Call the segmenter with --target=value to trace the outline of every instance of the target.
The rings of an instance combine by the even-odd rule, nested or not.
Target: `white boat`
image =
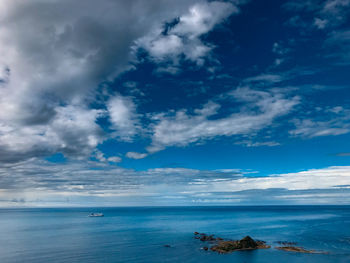
[[[102,217],[105,215],[102,213],[93,213],[89,214],[89,217]]]

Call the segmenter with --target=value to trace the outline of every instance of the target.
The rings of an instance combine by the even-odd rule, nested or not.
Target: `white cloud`
[[[253,188],[255,183],[257,184],[256,187],[260,189],[273,188],[284,188],[289,190],[322,189],[331,188],[335,187],[339,185],[348,185],[350,182],[350,166],[335,166],[331,167],[322,169],[313,169],[301,172],[296,173],[292,173],[277,175],[262,179],[256,178],[250,181],[250,187]]]
[[[170,31],[173,33],[186,36],[190,38],[194,38],[207,33],[212,30],[215,26],[230,15],[233,14],[237,14],[239,11],[239,9],[231,3],[227,3],[223,2],[213,1],[214,2],[196,4],[191,7],[190,8],[188,13],[179,18],[179,23]]]
[[[177,22],[172,26],[168,28],[159,27],[155,28],[151,34],[139,39],[135,43],[134,50],[136,51],[140,48],[146,50],[154,61],[158,63],[165,62],[172,62],[172,66],[167,65],[160,67],[159,71],[163,72],[174,73],[174,74],[178,72],[177,66],[182,56],[198,65],[203,65],[205,57],[208,55],[212,48],[211,44],[204,43],[199,37],[211,31],[215,26],[219,24],[225,19],[231,15],[239,12],[238,8],[231,3],[215,1],[212,2],[203,2],[197,3],[190,7],[188,12],[185,14],[180,16]]]
[[[180,110],[174,113],[156,115],[154,118],[157,123],[153,127],[152,145],[147,151],[154,152],[168,146],[184,146],[197,141],[208,139],[218,136],[247,135],[251,135],[269,126],[278,117],[288,114],[299,101],[299,97],[285,98],[284,94],[264,91],[257,91],[246,88],[238,88],[229,94],[238,102],[242,102],[245,104],[235,112],[225,117],[217,117],[213,118],[218,112],[219,104],[209,103],[204,105],[202,109],[196,109],[194,115],[190,115],[184,110]]]
[[[139,123],[138,118],[136,111],[136,106],[131,98],[119,96],[111,97],[108,102],[107,105],[111,123],[113,128],[117,131],[116,136],[117,136],[124,140],[130,140],[134,136],[136,132],[139,127]]]
[[[346,125],[347,128],[339,127],[332,127],[333,122],[329,121],[323,122],[319,122],[307,119],[308,120],[300,120],[302,121],[297,120],[295,121],[296,129],[290,131],[290,135],[291,134],[295,136],[316,137],[322,136],[337,135],[345,134],[350,132],[350,128],[349,125]],[[343,124],[340,125],[343,126]]]
[[[107,158],[104,154],[104,153],[98,150],[95,150],[94,155],[95,159],[96,159],[101,162],[103,163],[107,162],[118,163],[122,161],[122,160],[123,159],[118,156],[111,156]]]
[[[148,154],[146,153],[130,152],[127,152],[126,155],[128,158],[135,159],[142,159],[148,156]]]
[[[182,52],[183,44],[181,38],[175,35],[169,35],[167,36],[159,36],[158,39],[154,40],[153,41],[149,43],[148,50],[151,56],[152,56],[156,59],[164,59],[168,56],[178,55]]]
[[[114,163],[118,163],[122,161],[121,157],[115,156],[111,156],[113,157],[109,157],[106,159],[110,162]]]

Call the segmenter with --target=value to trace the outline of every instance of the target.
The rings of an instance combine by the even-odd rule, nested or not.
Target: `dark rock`
[[[198,239],[199,239],[204,242],[205,241],[212,241],[223,240],[220,238],[215,238],[214,235],[208,235],[204,233],[202,233],[194,232],[195,237],[193,238]]]
[[[194,232],[195,239],[199,239],[204,242],[214,243],[210,248],[206,247],[201,248],[206,251],[210,249],[211,250],[220,253],[229,253],[235,251],[247,250],[264,249],[270,248],[270,246],[264,241],[259,240],[255,240],[249,236],[247,236],[240,240],[225,240],[219,237],[214,238],[214,235],[208,235],[204,233]],[[309,250],[299,247],[294,246],[297,242],[279,241],[274,242],[283,245],[275,249],[286,251],[304,253],[310,253],[327,254],[327,252],[311,250]]]
[[[293,252],[304,253],[321,254],[326,254],[328,253],[323,251],[307,250],[302,247],[290,246],[284,246],[282,247],[276,247],[276,249],[286,251]]]
[[[247,236],[240,240],[222,241],[218,242],[218,244],[211,247],[210,249],[213,251],[220,253],[229,253],[234,251],[243,250],[261,249],[266,248],[270,248],[270,246],[266,245],[266,243],[262,241],[256,241],[251,238],[251,237]]]
[[[214,235],[208,235],[210,236],[204,235],[203,234],[200,238],[201,241],[214,241],[217,239],[212,236]]]
[[[251,238],[252,237],[248,236],[245,237],[238,242],[239,246],[242,248],[254,248],[254,250],[257,246],[258,248],[258,243]]]

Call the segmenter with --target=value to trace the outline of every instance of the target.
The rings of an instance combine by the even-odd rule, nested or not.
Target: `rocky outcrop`
[[[236,251],[249,250],[262,249],[266,249],[272,246],[267,245],[265,241],[255,240],[249,236],[247,236],[240,240],[225,240],[219,237],[215,237],[215,235],[208,235],[204,233],[194,232],[195,237],[194,238],[199,240],[203,242],[208,242],[213,245],[210,247],[202,247],[203,250],[210,250],[221,254],[230,253]],[[295,242],[282,241],[278,241],[274,243],[277,243],[283,246],[274,247],[279,250],[294,252],[305,253],[322,254],[326,254],[327,252],[318,251],[312,250],[308,250],[301,247],[297,247]]]
[[[221,238],[217,238],[213,236],[215,235],[208,235],[204,233],[194,232],[195,238],[196,239],[198,239],[202,241],[213,241],[222,240]]]
[[[200,240],[204,242],[209,242],[214,244],[210,247],[211,252],[212,251],[214,251],[220,253],[229,253],[234,251],[243,250],[260,249],[264,248],[268,248],[271,246],[266,245],[265,241],[260,241],[252,239],[249,235],[240,240],[223,240],[225,239],[218,237],[213,236],[215,235],[208,235],[204,233],[194,232],[195,238]],[[207,247],[203,247],[204,250],[208,250],[209,248]]]
[[[276,249],[286,251],[293,252],[304,253],[321,254],[327,254],[327,252],[311,250],[307,250],[302,247],[290,246],[283,246],[281,247],[276,247]]]
[[[213,251],[220,253],[229,253],[235,251],[245,250],[262,249],[271,248],[263,241],[257,241],[253,239],[249,236],[247,236],[240,240],[237,240],[221,241],[216,245],[212,246],[210,249]]]
[[[199,239],[202,241],[216,241],[216,237],[215,239],[213,235],[206,236],[208,235],[202,235]]]

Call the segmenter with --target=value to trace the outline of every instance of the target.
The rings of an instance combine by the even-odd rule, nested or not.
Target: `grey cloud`
[[[70,162],[63,164],[56,164],[34,159],[14,164],[6,164],[0,165],[0,205],[16,200],[25,199],[27,204],[39,205],[45,202],[57,202],[67,206],[66,198],[79,200],[85,204],[100,202],[104,204],[122,201],[125,205],[130,199],[139,204],[147,203],[155,205],[160,203],[156,200],[166,200],[168,204],[176,204],[176,200],[182,200],[181,204],[199,203],[236,204],[275,204],[342,203],[346,204],[349,199],[344,197],[350,195],[349,181],[350,175],[350,167],[343,166],[309,170],[296,173],[272,175],[264,177],[255,177],[251,175],[251,171],[243,171],[238,169],[202,170],[183,168],[159,168],[142,171],[120,168],[106,163],[88,162]]]
[[[94,194],[112,191],[116,193],[129,189],[136,190],[144,186],[171,185],[171,187],[176,187],[176,185],[185,185],[191,182],[211,181],[219,179],[222,180],[233,180],[241,177],[242,173],[238,170],[232,171],[203,171],[194,169],[178,168],[163,168],[151,169],[139,172],[132,170],[109,165],[105,163],[89,162],[71,162],[67,164],[55,164],[40,160],[35,159],[13,164],[0,165],[0,190],[27,191],[34,191],[38,190],[46,192],[46,191],[69,192],[73,193],[78,192]]]
[[[118,74],[130,67],[131,47],[136,40],[149,34],[154,27],[181,15],[196,1],[173,1],[153,0],[145,2],[140,0],[126,1],[115,1],[105,0],[99,1],[87,0],[82,3],[68,0],[56,1],[43,1],[5,0],[0,5],[0,17],[2,26],[0,30],[0,137],[1,162],[17,161],[32,157],[47,155],[59,151],[67,155],[79,157],[89,154],[103,139],[103,135],[96,122],[101,115],[97,110],[89,108],[99,91],[97,86],[101,81],[114,79]],[[116,125],[119,138],[128,138],[133,131],[128,132],[122,126]],[[85,121],[80,118],[89,115]]]
[[[51,120],[48,124],[29,125],[29,126],[10,123],[0,123],[0,162],[13,162],[18,161],[35,156],[40,156],[52,154],[57,152],[61,152],[70,157],[75,157],[79,158],[88,155],[103,139],[103,132],[100,127],[96,124],[96,120],[103,113],[99,110],[93,110],[81,108],[80,106],[66,106],[64,107],[57,107],[55,118]]]

